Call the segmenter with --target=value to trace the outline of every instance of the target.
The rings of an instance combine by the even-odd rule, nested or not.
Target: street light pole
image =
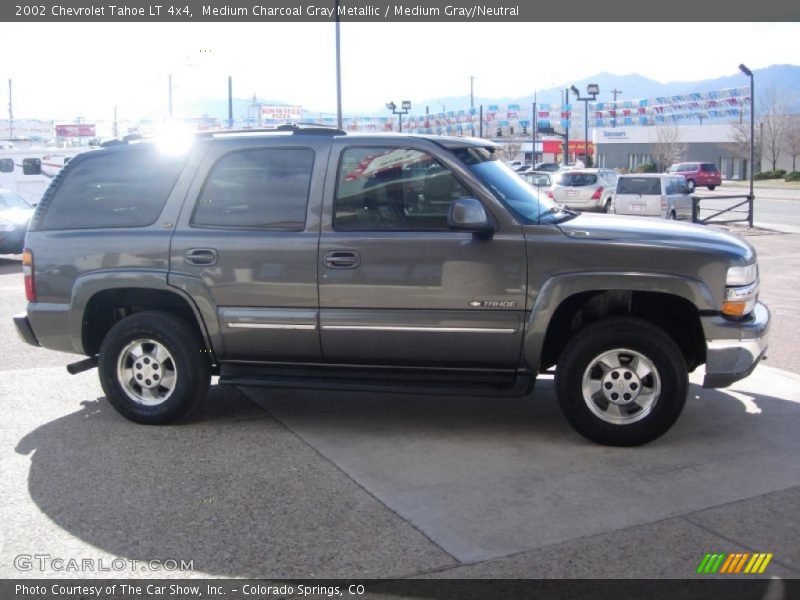
[[[584,157],[588,163],[588,105],[589,101],[595,101],[596,97],[599,92],[599,86],[596,84],[589,84],[587,87],[587,93],[592,97],[581,97],[578,89],[573,85],[570,89],[576,96],[576,100],[584,102],[585,124],[585,136],[584,151],[585,149]]]
[[[743,64],[739,64],[739,68],[741,72],[750,78],[750,169],[749,192],[749,227],[753,228],[754,212],[754,135],[754,114],[755,110],[754,91],[754,76],[751,70]]]
[[[402,101],[402,110],[397,110],[396,104],[392,101],[388,103],[387,102],[386,106],[393,114],[398,115],[399,119],[399,133],[402,133],[402,115],[407,114],[411,107],[411,101]]]
[[[337,107],[337,127],[341,130],[343,126],[342,105],[341,76],[340,51],[340,30],[339,7],[339,0],[335,0],[335,7],[336,12],[335,19],[335,41],[336,63]]]

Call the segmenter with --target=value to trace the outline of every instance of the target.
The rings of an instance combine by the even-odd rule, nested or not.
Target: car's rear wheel
[[[688,386],[687,368],[682,354],[673,340],[661,329],[642,319],[627,317],[613,317],[594,322],[578,332],[568,344],[558,363],[555,380],[559,404],[569,423],[583,436],[598,443],[616,446],[634,446],[649,442],[664,434],[675,422],[684,407]]]
[[[709,185],[708,188],[711,192],[712,191],[716,188],[716,185]]]
[[[667,216],[667,219],[670,220],[676,220],[676,215],[675,211],[670,211]]]
[[[607,214],[611,213],[612,211],[612,203],[611,199],[607,199],[603,207],[603,212]]]
[[[210,365],[202,350],[204,346],[198,333],[182,319],[164,312],[148,311],[129,316],[114,325],[104,339],[99,354],[99,373],[102,386],[108,400],[120,414],[133,421],[146,424],[163,424],[171,422],[188,413],[207,393],[210,380]]]

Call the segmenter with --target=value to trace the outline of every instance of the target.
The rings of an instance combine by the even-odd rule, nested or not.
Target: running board
[[[267,387],[348,391],[367,391],[379,393],[400,393],[434,395],[487,396],[516,397],[525,396],[532,391],[535,380],[531,375],[523,374],[491,380],[486,378],[478,381],[454,383],[452,375],[450,381],[426,379],[416,381],[409,377],[401,379],[365,379],[354,377],[331,377],[307,375],[299,375],[239,374],[237,375],[222,375],[219,379],[219,384],[243,387]]]

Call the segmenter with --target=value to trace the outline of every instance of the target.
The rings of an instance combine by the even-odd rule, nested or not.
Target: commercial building
[[[592,133],[596,154],[596,163],[599,167],[624,169],[632,171],[644,163],[656,163],[661,170],[670,165],[664,163],[692,161],[712,162],[717,165],[725,179],[747,179],[749,175],[749,149],[746,153],[741,140],[742,136],[735,123],[714,123],[710,124],[683,126],[665,125],[616,127],[594,129]]]

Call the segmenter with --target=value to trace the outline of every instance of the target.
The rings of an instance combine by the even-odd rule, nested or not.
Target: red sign
[[[543,153],[555,154],[563,152],[563,140],[549,140],[547,139],[543,141]],[[585,142],[582,140],[577,140],[569,139],[569,146],[570,154],[578,153],[583,154],[586,148]],[[590,155],[594,153],[594,146],[593,142],[589,142],[588,147],[588,151]]]
[[[96,129],[95,124],[68,124],[66,125],[56,125],[55,128],[57,137],[96,137]]]

